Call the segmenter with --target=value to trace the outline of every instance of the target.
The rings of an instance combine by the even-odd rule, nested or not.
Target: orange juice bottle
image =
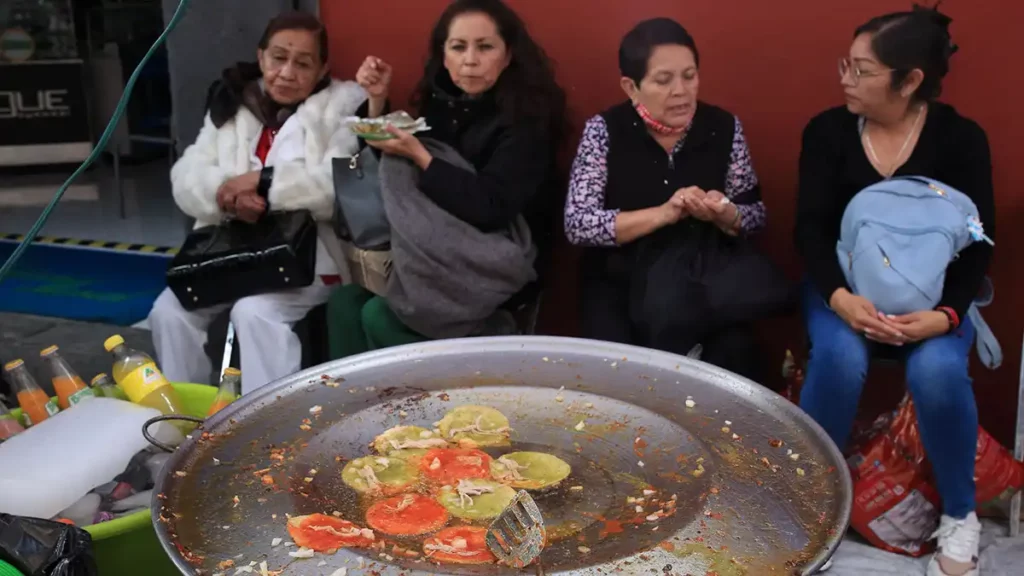
[[[218,412],[239,398],[241,385],[241,372],[237,369],[228,366],[224,371],[219,390],[209,411],[207,417],[211,416]]]
[[[106,373],[100,373],[93,378],[90,385],[97,397],[103,397],[124,400],[128,400],[126,395]]]
[[[4,404],[0,401],[0,442],[6,440],[25,430],[16,418],[12,415]]]
[[[105,349],[113,354],[114,360],[112,372],[114,379],[132,402],[157,410],[164,414],[184,414],[183,406],[174,389],[160,371],[153,359],[145,353],[128,348],[119,334],[107,339],[104,344]]]
[[[29,426],[36,425],[59,412],[59,410],[56,403],[40,388],[25,366],[21,358],[7,363],[4,368],[9,380],[16,392],[17,399]]]
[[[60,355],[57,346],[51,346],[40,352],[40,357],[49,363],[51,372],[51,379],[58,401],[60,409],[65,410],[85,399],[95,397],[94,393]]]

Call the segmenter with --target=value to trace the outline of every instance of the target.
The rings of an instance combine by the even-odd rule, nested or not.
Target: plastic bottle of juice
[[[128,348],[120,335],[114,335],[106,340],[104,344],[105,349],[113,354],[114,358],[112,373],[114,379],[131,401],[140,405],[158,410],[164,414],[184,414],[183,406],[174,389],[160,371],[151,357],[142,352]]]
[[[126,395],[106,373],[100,373],[93,378],[90,385],[96,396],[124,400],[128,400]]]
[[[6,440],[25,430],[21,424],[17,421],[4,404],[0,401],[0,442]]]
[[[36,425],[59,412],[58,406],[38,385],[25,366],[21,358],[7,363],[4,368],[8,375],[8,379],[16,392],[17,399],[29,426]]]
[[[213,415],[233,402],[240,396],[241,378],[241,372],[237,369],[228,366],[224,371],[219,390],[211,407],[206,417]]]
[[[40,352],[40,357],[49,363],[51,374],[51,380],[58,399],[59,406],[63,411],[85,399],[96,397],[94,393],[60,355],[57,346],[51,346]]]

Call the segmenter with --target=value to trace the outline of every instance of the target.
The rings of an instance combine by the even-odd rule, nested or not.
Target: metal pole
[[[220,371],[218,375],[218,383],[223,376],[225,370],[231,366],[231,362],[235,337],[235,330],[232,322],[229,321],[222,359],[222,363]]]
[[[1018,461],[1024,460],[1024,339],[1022,339],[1022,353],[1017,400],[1017,407],[1015,437],[1014,456]],[[1016,537],[1020,533],[1021,511],[1021,504],[1022,496],[1020,491],[1011,499],[1010,512],[1010,537]]]

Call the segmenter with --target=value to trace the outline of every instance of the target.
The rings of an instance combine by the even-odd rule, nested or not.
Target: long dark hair
[[[871,46],[874,53],[884,65],[892,69],[892,89],[899,89],[913,69],[920,69],[925,77],[913,96],[916,101],[932,101],[941,95],[943,78],[948,74],[950,57],[959,49],[952,41],[949,29],[952,19],[939,11],[939,2],[933,8],[915,4],[912,11],[891,13],[874,18],[856,29],[854,37],[864,34],[872,34]]]
[[[563,136],[566,99],[565,91],[556,83],[552,62],[544,50],[533,40],[521,18],[501,0],[455,0],[444,11],[435,25],[431,34],[424,74],[411,98],[422,114],[435,89],[434,80],[444,67],[444,48],[452,21],[458,16],[468,13],[483,13],[494,21],[511,57],[509,65],[503,72],[494,89],[499,109],[509,122],[536,122],[546,124],[554,138]]]

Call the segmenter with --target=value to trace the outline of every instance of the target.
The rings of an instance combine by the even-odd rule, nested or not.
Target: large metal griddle
[[[434,342],[386,350],[328,364],[288,377],[240,400],[211,419],[175,452],[157,482],[153,505],[154,524],[164,548],[184,574],[235,573],[236,567],[262,561],[287,575],[325,575],[345,566],[350,575],[423,576],[430,574],[503,575],[521,573],[505,568],[444,566],[396,557],[388,550],[347,550],[300,561],[287,555],[296,548],[270,545],[274,537],[287,540],[286,515],[336,512],[361,523],[359,500],[339,479],[344,460],[369,454],[368,444],[379,432],[399,424],[431,425],[453,407],[466,403],[493,406],[511,418],[514,449],[553,452],[573,465],[573,475],[554,492],[537,496],[553,541],[541,557],[546,573],[573,576],[617,574],[812,574],[836,549],[850,520],[851,480],[841,455],[819,426],[792,404],[763,387],[712,366],[669,354],[616,344],[547,337],[515,337]],[[618,525],[612,520],[623,513],[625,497],[638,494],[644,482],[677,498],[677,513],[656,523]],[[275,486],[265,486],[260,475],[270,473]],[[228,559],[235,563],[228,569],[217,567]],[[688,395],[697,405],[684,405]]]

